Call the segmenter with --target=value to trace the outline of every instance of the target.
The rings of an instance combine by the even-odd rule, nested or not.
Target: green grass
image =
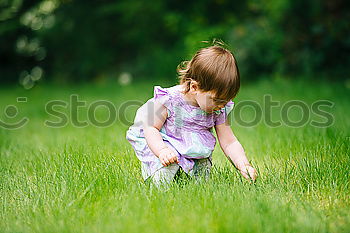
[[[259,180],[253,185],[243,179],[225,157],[218,146],[213,155],[214,165],[210,180],[202,185],[185,179],[173,184],[168,191],[161,192],[150,188],[142,182],[139,162],[125,138],[127,127],[118,120],[110,127],[100,128],[92,126],[77,128],[70,123],[62,128],[51,128],[44,126],[45,120],[53,119],[45,111],[45,102],[55,99],[68,100],[71,94],[78,94],[80,99],[90,103],[99,99],[111,100],[117,107],[127,100],[135,99],[144,101],[151,97],[153,85],[169,85],[164,83],[141,83],[121,88],[117,84],[56,87],[48,85],[40,85],[28,91],[18,88],[2,88],[0,92],[0,109],[15,103],[17,96],[28,96],[28,103],[18,103],[19,115],[7,121],[13,122],[24,116],[29,117],[30,122],[19,130],[0,130],[0,232],[208,232],[350,232],[350,190],[349,179],[350,166],[349,143],[350,115],[349,90],[338,83],[313,83],[297,80],[290,81],[276,80],[243,85],[236,102],[248,99],[262,103],[264,94],[271,94],[273,100],[287,101],[293,99],[303,100],[309,105],[318,99],[327,99],[336,103],[329,111],[334,117],[334,124],[326,128],[316,128],[308,124],[298,128],[283,126],[275,128],[267,127],[262,120],[257,126],[247,128],[232,124],[233,130],[246,150],[247,155],[259,172]],[[83,120],[87,118],[87,107],[81,107],[78,119]],[[100,108],[96,114],[101,121],[106,118],[106,112]],[[136,106],[127,110],[127,117],[131,120],[135,114]],[[279,120],[279,107],[273,110],[273,120]],[[298,110],[294,109],[290,114],[298,120]],[[246,110],[243,116],[252,119],[250,110]],[[6,119],[3,113],[1,119]]]

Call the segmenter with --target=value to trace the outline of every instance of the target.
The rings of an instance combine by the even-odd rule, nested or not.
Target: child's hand
[[[170,165],[172,163],[179,163],[177,155],[169,148],[168,147],[164,147],[160,152],[159,157],[160,160],[163,165],[166,166]]]
[[[243,176],[245,178],[248,180],[252,180],[253,182],[255,181],[257,177],[257,173],[256,170],[250,165],[249,164],[245,165],[242,169],[241,167],[240,172]]]

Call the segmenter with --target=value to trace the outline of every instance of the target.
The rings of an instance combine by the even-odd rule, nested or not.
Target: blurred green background
[[[350,16],[349,2],[344,0],[276,0],[256,1],[252,0],[230,1],[226,0],[206,1],[166,1],[156,0],[152,1],[124,0],[115,1],[109,0],[92,1],[74,0],[0,0],[0,72],[2,84],[6,83],[19,84],[29,89],[37,82],[52,81],[56,83],[84,82],[88,81],[101,82],[116,80],[127,83],[131,80],[149,79],[176,80],[176,66],[182,61],[190,58],[199,47],[208,46],[200,41],[211,41],[215,38],[222,39],[236,55],[244,81],[255,80],[261,77],[301,77],[311,79],[325,79],[346,81],[349,77],[348,73],[350,45],[350,32],[349,28]]]
[[[0,123],[14,124],[27,117],[31,122],[13,131],[0,126],[0,232],[233,232],[303,232],[307,233],[350,232],[350,178],[350,101],[349,53],[350,47],[350,2],[343,0],[274,0],[258,1],[248,0],[234,1],[165,1],[105,0],[93,1],[71,0],[0,0]],[[181,61],[188,60],[198,48],[208,46],[214,38],[223,40],[237,57],[243,85],[235,101],[235,111],[247,122],[257,117],[254,111],[238,111],[237,105],[247,100],[263,106],[266,94],[279,104],[270,112],[264,108],[262,120],[250,128],[233,121],[232,128],[245,149],[247,156],[260,174],[254,186],[245,181],[229,162],[217,144],[214,154],[211,180],[198,186],[191,180],[181,179],[167,192],[159,192],[144,185],[141,174],[141,165],[125,136],[128,125],[120,119],[125,117],[131,124],[138,106],[133,105],[121,112],[121,106],[131,100],[143,103],[152,96],[154,85],[169,87],[177,81],[176,67]],[[279,127],[273,127],[266,124],[267,115],[271,120],[283,122],[283,106],[292,100],[307,105],[308,122],[297,127],[284,124]],[[118,115],[108,127],[97,127],[89,117],[92,104],[99,100],[109,101],[115,106]],[[324,121],[312,108],[319,99],[332,102],[332,107],[319,109],[332,115],[332,124],[326,127],[315,127],[309,121],[314,120]],[[45,107],[53,100],[64,102],[55,109],[70,118],[67,124],[57,128],[45,126],[45,121],[59,121]],[[93,112],[95,121],[103,122],[111,116],[104,106]],[[297,105],[287,114],[291,121],[299,121],[305,114]],[[75,104],[76,112],[70,99],[72,95],[78,96],[85,106]],[[73,123],[78,120],[90,123],[83,128]]]

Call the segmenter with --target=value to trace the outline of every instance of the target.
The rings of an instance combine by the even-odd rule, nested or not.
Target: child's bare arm
[[[255,180],[257,175],[255,170],[250,164],[245,154],[244,150],[242,146],[233,133],[231,128],[227,122],[226,123],[214,126],[218,137],[219,143],[223,151],[228,158],[230,160],[231,160],[235,167],[240,170],[241,174],[246,178]]]
[[[170,164],[178,161],[177,157],[171,149],[166,146],[159,131],[162,127],[167,117],[167,110],[160,102],[155,101],[148,104],[150,104],[147,108],[147,112],[146,117],[143,121],[143,128],[146,141],[148,145],[151,150],[161,161],[164,166],[166,166]]]

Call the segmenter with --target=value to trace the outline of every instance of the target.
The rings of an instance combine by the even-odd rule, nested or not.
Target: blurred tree
[[[283,45],[283,50],[287,55],[285,61],[285,68],[287,72],[295,74],[300,73],[304,73],[311,74],[317,72],[325,72],[332,78],[338,77],[343,78],[347,78],[347,71],[350,64],[350,60],[349,56],[350,52],[350,11],[349,2],[344,0],[325,0],[321,1],[313,0],[308,1],[296,0],[287,9],[284,16],[281,21],[280,27],[285,29],[287,36]]]
[[[246,79],[277,73],[285,75],[296,75],[305,74],[311,77],[324,73],[334,78],[347,78],[345,74],[349,65],[350,32],[349,27],[349,3],[344,0],[301,1],[271,0],[262,1],[246,0],[235,2],[223,0],[192,2],[181,0],[155,1],[129,0],[103,0],[97,1],[69,0],[9,1],[3,0],[0,4],[0,73],[2,81],[15,82],[19,81],[28,88],[44,74],[46,79],[73,81],[95,80],[113,78],[120,73],[127,72],[138,78],[157,77],[173,79],[176,75],[176,65],[188,58],[199,48],[208,45],[199,42],[216,38],[224,39],[236,56],[243,75]]]

